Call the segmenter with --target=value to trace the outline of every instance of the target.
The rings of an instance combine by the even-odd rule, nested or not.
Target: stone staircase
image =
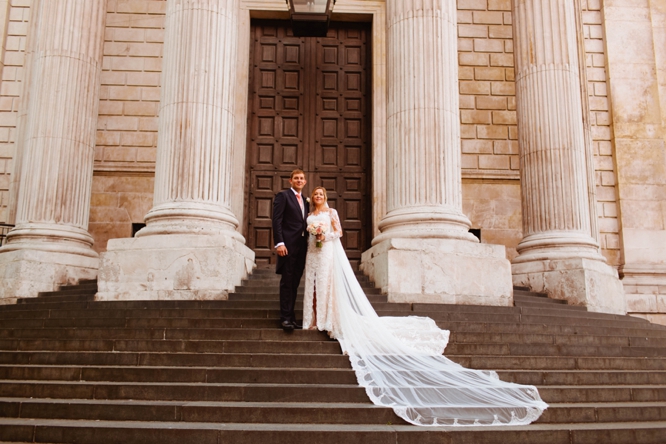
[[[365,277],[359,277],[378,313],[385,315],[428,315],[453,333],[445,355],[467,367],[497,370],[504,380],[537,385],[543,398],[550,406],[537,423],[525,427],[423,428],[405,424],[392,410],[371,405],[338,345],[321,332],[298,331],[288,335],[278,328],[277,276],[270,270],[258,270],[225,301],[94,302],[94,280],[0,307],[0,442],[105,443],[312,443],[530,443],[549,444],[666,443],[666,329],[633,317],[597,314],[517,288],[514,307],[494,307],[388,303]]]

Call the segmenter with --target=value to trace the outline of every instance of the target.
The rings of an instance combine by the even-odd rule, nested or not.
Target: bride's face
[[[314,204],[317,206],[323,205],[324,204],[326,200],[322,189],[317,189],[312,196]]]

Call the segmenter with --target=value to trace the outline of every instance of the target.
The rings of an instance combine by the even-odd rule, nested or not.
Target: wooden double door
[[[266,266],[277,261],[273,248],[271,216],[273,199],[276,193],[289,187],[290,172],[298,168],[305,171],[308,183],[303,191],[306,197],[315,186],[326,187],[330,206],[339,212],[344,233],[342,242],[353,266],[358,267],[362,252],[371,245],[371,159],[370,34],[368,24],[333,22],[326,38],[302,38],[293,36],[288,21],[253,21],[251,28],[250,81],[248,116],[247,168],[245,234],[249,247],[255,251],[257,266]]]

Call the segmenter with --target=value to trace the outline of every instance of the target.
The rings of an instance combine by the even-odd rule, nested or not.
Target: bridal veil
[[[340,241],[335,239],[333,293],[337,299],[339,319],[331,335],[338,339],[344,352],[348,354],[359,383],[363,387],[374,404],[393,408],[396,414],[412,424],[426,426],[524,425],[535,421],[547,407],[534,386],[522,385],[501,381],[495,372],[467,369],[443,356],[450,332],[438,328],[432,319],[421,317],[379,317],[365,295],[352,270]]]

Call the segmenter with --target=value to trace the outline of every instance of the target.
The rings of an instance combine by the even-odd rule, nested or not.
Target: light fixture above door
[[[326,36],[335,0],[287,0],[293,28],[294,35],[298,37],[322,37]]]

